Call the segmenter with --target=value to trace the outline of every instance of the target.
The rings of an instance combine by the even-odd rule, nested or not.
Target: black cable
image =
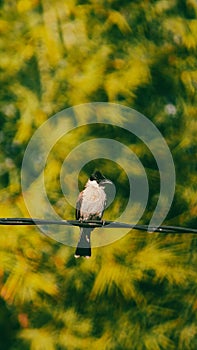
[[[197,229],[193,228],[184,227],[176,226],[165,226],[153,227],[149,227],[149,225],[134,225],[125,223],[110,221],[99,221],[95,220],[89,221],[90,220],[85,221],[71,220],[46,220],[42,219],[22,218],[0,218],[0,225],[57,225],[75,226],[84,227],[90,227],[95,228],[99,227],[112,228],[133,228],[136,230],[146,231],[152,233],[150,232],[171,233],[177,233],[181,234],[188,233],[193,233],[197,234]]]

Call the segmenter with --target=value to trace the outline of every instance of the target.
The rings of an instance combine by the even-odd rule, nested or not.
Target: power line
[[[49,220],[29,218],[0,218],[0,225],[56,225],[75,226],[84,227],[99,228],[103,227],[108,228],[134,228],[135,230],[146,231],[150,233],[152,232],[169,233],[176,233],[178,234],[193,233],[197,234],[197,229],[193,228],[178,226],[169,226],[149,227],[149,225],[137,225],[124,223],[120,222],[110,221],[86,220],[88,221],[68,220]]]

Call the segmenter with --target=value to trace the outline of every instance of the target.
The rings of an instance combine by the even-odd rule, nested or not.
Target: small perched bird
[[[100,171],[95,171],[90,177],[86,184],[84,189],[79,195],[76,205],[76,219],[81,221],[92,220],[101,220],[106,205],[106,201],[105,184],[112,184],[112,182],[103,176]],[[87,258],[91,257],[91,247],[90,236],[93,228],[80,228],[80,237],[75,253],[75,258],[80,258],[78,257],[84,256]]]

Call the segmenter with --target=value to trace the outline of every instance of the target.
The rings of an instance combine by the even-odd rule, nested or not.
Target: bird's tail
[[[93,229],[91,228],[81,228],[80,231],[80,237],[75,253],[75,257],[77,258],[81,256],[90,257],[91,257],[91,245],[90,236]]]

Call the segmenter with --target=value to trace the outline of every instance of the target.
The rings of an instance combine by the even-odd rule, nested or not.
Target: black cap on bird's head
[[[93,180],[97,182],[98,184],[102,182],[103,183],[111,183],[111,181],[105,178],[105,176],[98,170],[96,171],[90,176],[90,180],[93,181]]]
[[[93,181],[94,180],[98,182],[96,183],[98,183],[105,179],[105,178],[100,171],[96,171],[90,176],[90,180]]]

